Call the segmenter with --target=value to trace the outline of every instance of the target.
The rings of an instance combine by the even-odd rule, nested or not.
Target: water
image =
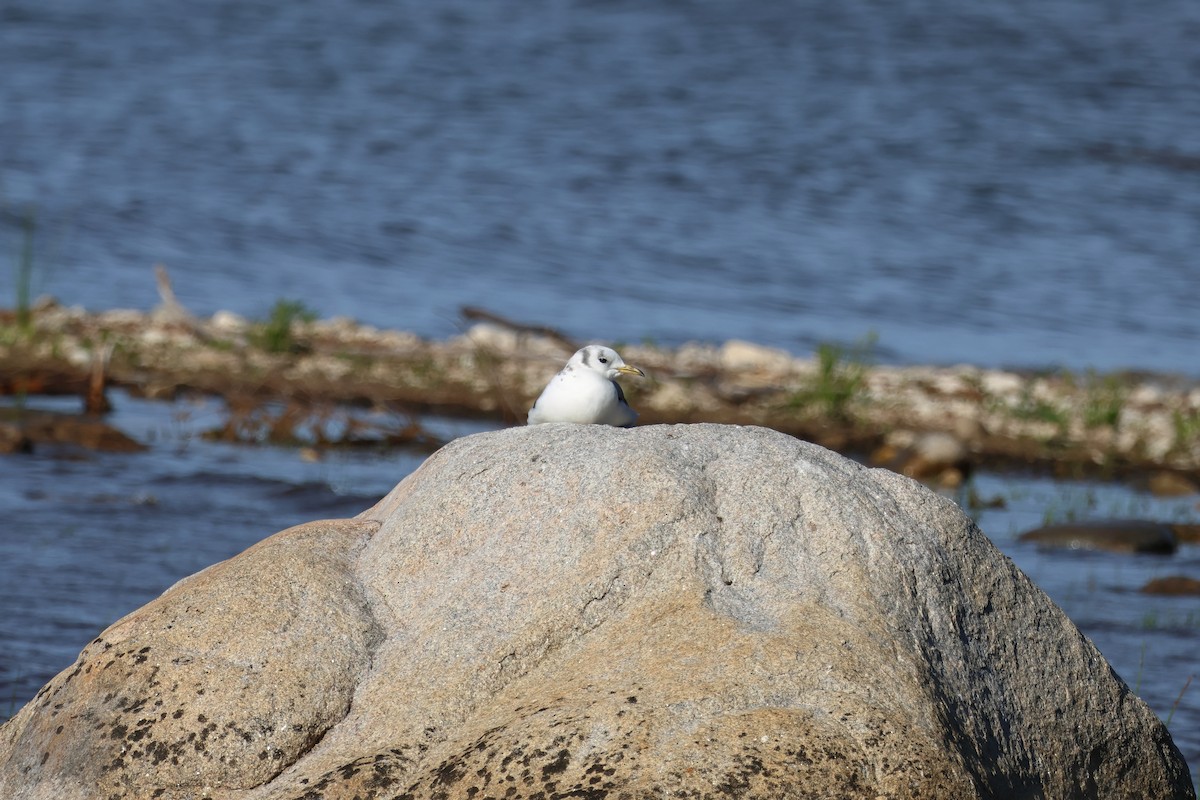
[[[28,213],[37,225],[34,289],[94,308],[153,306],[152,264],[171,267],[181,299],[199,314],[225,308],[260,317],[280,297],[298,298],[320,311],[439,337],[457,332],[457,308],[471,303],[588,338],[667,343],[740,337],[804,353],[823,340],[851,341],[875,331],[884,361],[1200,372],[1195,355],[1200,332],[1200,6],[1190,0],[1046,0],[981,5],[932,0],[886,3],[601,1],[261,3],[197,0],[184,10],[149,0],[6,0],[0,7],[0,260],[19,251]]]
[[[225,308],[261,318],[279,297],[299,299],[318,311],[440,338],[458,332],[457,308],[470,303],[587,339],[664,342],[744,338],[807,354],[821,340],[851,341],[875,331],[881,361],[1173,371],[1199,377],[1200,276],[1200,5],[1190,0],[1025,0],[989,5],[918,0],[890,3],[595,1],[278,3],[196,0],[183,8],[146,0],[0,0],[0,304],[15,304],[25,229],[34,226],[32,288],[93,309],[154,306],[152,264],[167,263],[182,301],[201,315]],[[292,523],[359,512],[416,466],[420,456],[352,454],[309,465],[288,451],[207,444],[192,436],[218,410],[147,405],[121,397],[116,422],[154,446],[144,455],[0,460],[0,711],[14,711],[104,627],[180,579]],[[1196,548],[1167,559],[1041,553],[1014,540],[1049,512],[1196,519],[1195,500],[1158,504],[1118,487],[982,476],[979,489],[1009,498],[1007,509],[982,512],[982,526],[1098,644],[1120,674],[1165,718],[1196,663],[1197,600],[1145,598],[1134,590],[1158,573],[1200,574]],[[1200,764],[1200,686],[1189,688],[1170,723],[1191,764]],[[450,435],[473,429],[445,422]]]

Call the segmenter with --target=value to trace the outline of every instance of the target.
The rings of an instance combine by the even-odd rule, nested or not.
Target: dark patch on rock
[[[568,750],[563,749],[558,752],[555,759],[542,767],[542,777],[544,779],[551,775],[559,774],[565,771],[570,760],[570,754]]]

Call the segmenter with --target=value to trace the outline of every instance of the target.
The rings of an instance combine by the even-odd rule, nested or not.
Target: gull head
[[[640,369],[626,364],[615,350],[605,346],[597,345],[588,345],[575,353],[568,362],[565,369],[569,371],[577,370],[594,372],[610,380],[614,379],[623,374],[644,377],[644,372]]]

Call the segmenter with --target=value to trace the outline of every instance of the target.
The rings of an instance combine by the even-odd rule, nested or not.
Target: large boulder
[[[602,426],[544,425],[465,437],[442,449],[373,508],[351,520],[312,523],[277,534],[242,554],[191,577],[105,631],[0,731],[0,797],[57,800],[78,798],[255,799],[566,797],[1161,798],[1194,797],[1190,776],[1165,727],[1113,672],[1091,642],[953,505],[894,472],[867,469],[823,449],[765,429],[702,425],[616,429]]]

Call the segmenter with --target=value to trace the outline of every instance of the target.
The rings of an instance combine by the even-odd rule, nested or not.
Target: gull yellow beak
[[[645,377],[645,373],[639,368],[629,365],[622,365],[615,370],[619,373],[631,375],[636,375],[640,377]]]

